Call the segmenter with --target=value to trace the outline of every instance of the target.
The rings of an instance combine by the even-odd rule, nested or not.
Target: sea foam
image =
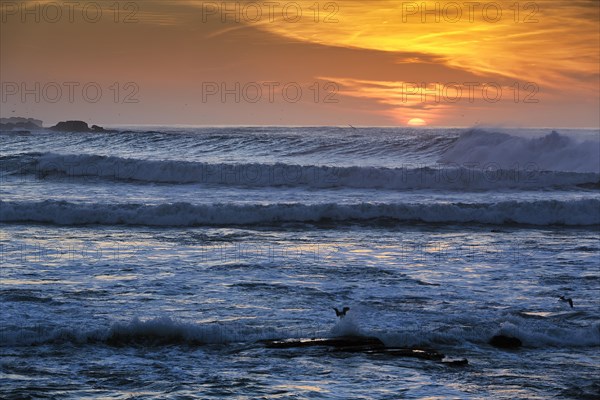
[[[494,166],[498,169],[532,169],[539,171],[592,172],[596,173],[600,172],[600,137],[593,140],[579,140],[553,131],[545,136],[536,138],[529,138],[503,133],[491,132],[480,130],[470,130],[461,135],[454,145],[444,152],[439,161],[444,164],[477,165],[483,165]]]

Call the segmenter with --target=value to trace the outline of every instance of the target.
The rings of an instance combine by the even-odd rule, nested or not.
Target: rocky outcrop
[[[31,118],[13,117],[8,118],[0,118],[0,130],[4,131],[8,131],[21,130],[19,131],[28,130],[34,130],[42,128],[42,122],[43,121]]]
[[[48,129],[53,131],[70,132],[90,132],[92,131],[89,127],[87,123],[83,121],[73,120],[68,121],[64,121],[60,122],[56,125]]]
[[[48,129],[53,131],[66,132],[115,132],[113,131],[104,129],[102,126],[94,125],[90,128],[86,122],[77,120],[71,120],[69,121],[63,121],[54,126]]]
[[[12,118],[0,118],[0,130],[20,133],[32,130],[44,129],[42,121],[32,118],[10,117]],[[78,120],[69,120],[67,121],[62,121],[48,129],[52,131],[63,132],[105,132],[103,133],[117,132],[112,130],[108,130],[100,126],[96,125],[89,126],[86,122]]]

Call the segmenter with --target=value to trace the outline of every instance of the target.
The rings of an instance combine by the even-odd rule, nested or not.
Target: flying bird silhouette
[[[567,302],[570,306],[572,309],[573,307],[573,302],[571,298],[567,298],[564,296],[560,296],[559,299],[559,301]]]
[[[332,308],[336,311],[336,316],[340,318],[340,319],[345,317],[346,313],[351,309],[348,307],[343,307],[342,311],[339,310],[335,307]]]

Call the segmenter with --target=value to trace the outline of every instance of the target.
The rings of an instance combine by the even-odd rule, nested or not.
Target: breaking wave
[[[34,174],[41,178],[52,177],[74,179],[102,179],[118,181],[131,181],[145,183],[185,184],[197,183],[202,184],[257,187],[296,186],[315,188],[356,188],[400,190],[422,189],[469,190],[527,189],[567,187],[582,185],[594,187],[600,180],[600,172],[571,172],[544,170],[537,164],[499,163],[492,161],[474,161],[466,156],[471,157],[471,152],[467,150],[464,160],[457,155],[463,147],[461,141],[442,158],[448,165],[442,168],[413,165],[406,165],[396,168],[356,166],[342,167],[319,165],[269,164],[253,163],[237,164],[213,163],[167,160],[145,160],[95,155],[63,155],[52,153],[29,153],[16,156],[0,157],[1,168],[5,175]],[[595,160],[579,160],[591,165]]]
[[[530,321],[516,320],[495,323],[491,322],[470,328],[458,324],[454,328],[451,322],[443,330],[431,331],[398,329],[393,331],[342,331],[336,326],[330,329],[321,328],[289,329],[270,327],[260,328],[237,323],[222,323],[217,321],[210,323],[196,323],[180,321],[167,316],[143,320],[136,318],[129,321],[108,323],[104,326],[93,327],[55,326],[5,326],[0,336],[2,346],[24,346],[71,343],[78,344],[102,344],[114,346],[137,345],[149,346],[188,345],[197,346],[215,344],[246,343],[256,343],[264,340],[301,338],[316,335],[323,337],[334,337],[348,334],[374,336],[379,337],[386,345],[394,347],[410,347],[453,344],[458,345],[468,342],[484,346],[493,335],[500,333],[518,336],[526,347],[593,347],[600,346],[600,325],[596,323],[588,326],[569,326],[563,327],[551,322],[544,324],[532,325]]]
[[[312,204],[290,203],[258,204],[203,204],[177,203],[150,205],[126,203],[121,204],[74,203],[65,201],[13,202],[0,201],[0,222],[23,222],[46,223],[61,225],[83,225],[88,224],[111,225],[182,226],[223,225],[266,225],[297,222],[312,223],[332,221],[341,222],[362,222],[382,220],[387,223],[419,222],[432,223],[475,223],[501,225],[506,224],[589,226],[600,224],[600,198],[564,201],[552,200],[529,201],[507,201],[492,203],[437,203],[427,204],[405,203]]]
[[[501,133],[491,132],[480,130],[470,130],[461,135],[459,139],[447,150],[443,153],[439,161],[444,164],[477,165],[495,165],[497,169],[530,168],[541,171],[590,172],[600,173],[600,137],[595,140],[578,140],[561,134],[555,131],[545,136],[537,138],[527,138]]]

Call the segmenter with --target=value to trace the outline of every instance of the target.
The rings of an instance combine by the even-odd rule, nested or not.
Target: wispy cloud
[[[338,23],[309,23],[295,24],[279,19],[262,27],[283,36],[316,43],[397,52],[421,53],[437,57],[446,64],[482,75],[492,75],[529,80],[548,87],[571,86],[575,89],[589,90],[589,82],[582,81],[578,76],[593,76],[598,79],[598,4],[596,0],[582,1],[568,1],[558,0],[538,2],[516,2],[512,0],[500,0],[493,3],[499,6],[502,16],[497,18],[493,8],[483,11],[484,2],[470,12],[466,6],[462,6],[462,17],[454,23],[457,14],[452,14],[448,4],[470,4],[450,1],[438,1],[401,2],[394,0],[374,0],[367,2],[342,0],[335,3],[340,7],[336,16]],[[312,1],[298,1],[305,10]],[[423,10],[441,10],[429,14]],[[408,8],[407,4],[419,9]]]

